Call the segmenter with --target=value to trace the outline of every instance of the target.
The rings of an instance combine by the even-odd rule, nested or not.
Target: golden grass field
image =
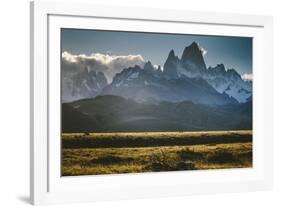
[[[152,172],[163,171],[195,170],[210,169],[237,168],[243,168],[252,167],[252,131],[212,131],[208,132],[167,132],[113,133],[62,133],[62,176],[87,175],[110,174],[125,173]]]

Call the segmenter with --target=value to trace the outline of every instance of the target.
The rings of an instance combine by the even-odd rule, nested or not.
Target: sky
[[[86,30],[70,29],[61,29],[61,46],[62,52],[67,52],[67,54],[76,55],[89,56],[93,54],[106,55],[106,58],[114,56],[120,56],[125,57],[130,55],[130,57],[142,57],[144,61],[150,60],[155,65],[159,65],[163,66],[170,50],[174,49],[176,55],[180,58],[185,47],[190,45],[194,41],[198,43],[203,52],[205,61],[207,67],[223,63],[227,69],[233,68],[242,75],[252,75],[252,38],[246,37],[207,36],[200,35],[176,34],[150,33],[137,32]]]

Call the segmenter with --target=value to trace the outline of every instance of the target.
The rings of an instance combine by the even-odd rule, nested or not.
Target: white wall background
[[[29,191],[29,1],[25,0],[3,0],[0,4],[0,112],[0,202],[1,206],[11,205],[15,206],[20,205],[28,205]],[[281,187],[280,180],[281,172],[280,167],[281,163],[280,132],[281,123],[280,119],[281,113],[280,88],[281,77],[280,68],[281,47],[280,41],[281,35],[280,31],[281,25],[281,10],[280,1],[268,0],[250,1],[252,0],[234,0],[230,1],[224,0],[142,0],[80,0],[80,2],[85,1],[108,5],[123,5],[141,7],[148,7],[191,10],[200,11],[212,11],[270,15],[274,16],[274,70],[275,80],[274,84],[275,90],[275,116],[274,169],[275,178],[274,191],[244,193],[236,194],[222,194],[202,196],[193,196],[177,198],[171,198],[140,200],[109,202],[105,202],[94,204],[100,206],[163,205],[161,206],[176,205],[211,205],[222,206],[252,205],[256,204],[273,206],[277,205],[281,205]],[[92,203],[79,205],[94,205]]]

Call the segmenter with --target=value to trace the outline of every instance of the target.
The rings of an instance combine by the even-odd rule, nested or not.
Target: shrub
[[[161,149],[160,148],[160,152],[152,155],[150,157],[150,163],[148,167],[147,168],[152,170],[153,171],[169,171],[188,170],[192,170],[196,169],[194,163],[190,161],[183,161],[178,157],[180,156],[170,154],[170,156],[165,150]]]
[[[133,161],[133,158],[119,157],[120,156],[107,155],[109,156],[100,157],[97,159],[93,159],[91,160],[91,164],[119,164],[121,163]]]
[[[239,158],[245,160],[252,160],[253,156],[253,155],[252,151],[247,151],[249,152],[243,152],[238,155]]]
[[[95,158],[88,160],[81,160],[80,159],[79,164],[81,168],[89,167],[93,166],[97,164],[104,165],[116,164],[120,164],[133,161],[133,158],[125,158],[116,156],[108,155],[103,157]]]
[[[182,160],[191,160],[189,161],[195,160],[202,159],[204,155],[202,153],[196,152],[193,151],[187,148],[178,152],[177,153]]]
[[[232,163],[239,162],[238,158],[232,153],[228,151],[224,150],[219,150],[217,151],[216,151],[208,156],[208,161],[214,163],[223,164],[228,163]]]
[[[177,169],[178,170],[195,170],[196,168],[194,163],[190,161],[182,161],[178,163],[176,167]]]

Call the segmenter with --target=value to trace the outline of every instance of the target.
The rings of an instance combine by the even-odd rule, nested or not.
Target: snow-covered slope
[[[165,63],[163,72],[166,78],[170,79],[173,78],[179,78],[185,76],[191,78],[202,78],[208,82],[212,87],[222,94],[226,94],[234,98],[239,102],[247,102],[252,95],[252,81],[244,81],[239,73],[234,69],[230,69],[226,70],[223,64],[219,64],[214,67],[210,67],[207,69],[202,53],[197,43],[193,42],[191,45],[185,48],[183,53],[181,59],[180,59],[175,55],[174,50],[171,50]]]
[[[166,60],[162,71],[160,67],[156,68],[150,61],[146,62],[143,67],[138,65],[133,67],[125,68],[115,75],[109,86],[106,79],[102,72],[91,71],[86,68],[82,71],[68,78],[62,79],[62,101],[67,102],[84,98],[90,98],[98,95],[109,94],[118,95],[134,99],[141,102],[151,101],[169,101],[173,102],[180,101],[191,101],[195,103],[212,104],[244,103],[252,100],[252,82],[243,80],[238,72],[234,69],[226,69],[222,63],[216,66],[207,68],[202,53],[202,51],[197,43],[194,42],[185,48],[180,58],[176,56],[174,50],[170,51]]]
[[[84,70],[70,77],[64,78],[62,80],[62,102],[69,102],[85,98],[88,98],[96,96],[108,83],[103,73],[102,72],[90,71],[86,68]]]
[[[233,97],[240,102],[247,102],[248,98],[252,96],[252,82],[250,81],[244,81],[236,70],[232,69],[230,69],[226,70],[223,64],[219,64],[215,67],[209,67],[204,77],[208,83],[214,87],[218,92],[227,94],[231,97]]]
[[[120,96],[136,100],[137,102],[154,103],[158,103],[164,101],[173,102],[190,101],[198,104],[213,104],[220,105],[232,103],[233,104],[237,103],[236,99],[231,98],[226,94],[221,94],[214,89],[207,81],[200,77],[191,78],[183,75],[178,77],[174,74],[170,73],[174,78],[167,78],[167,74],[158,69],[156,69],[152,66],[151,62],[147,62],[144,66],[144,68],[137,66],[125,69],[115,76],[111,84],[110,84],[102,90],[101,95],[113,95]]]

